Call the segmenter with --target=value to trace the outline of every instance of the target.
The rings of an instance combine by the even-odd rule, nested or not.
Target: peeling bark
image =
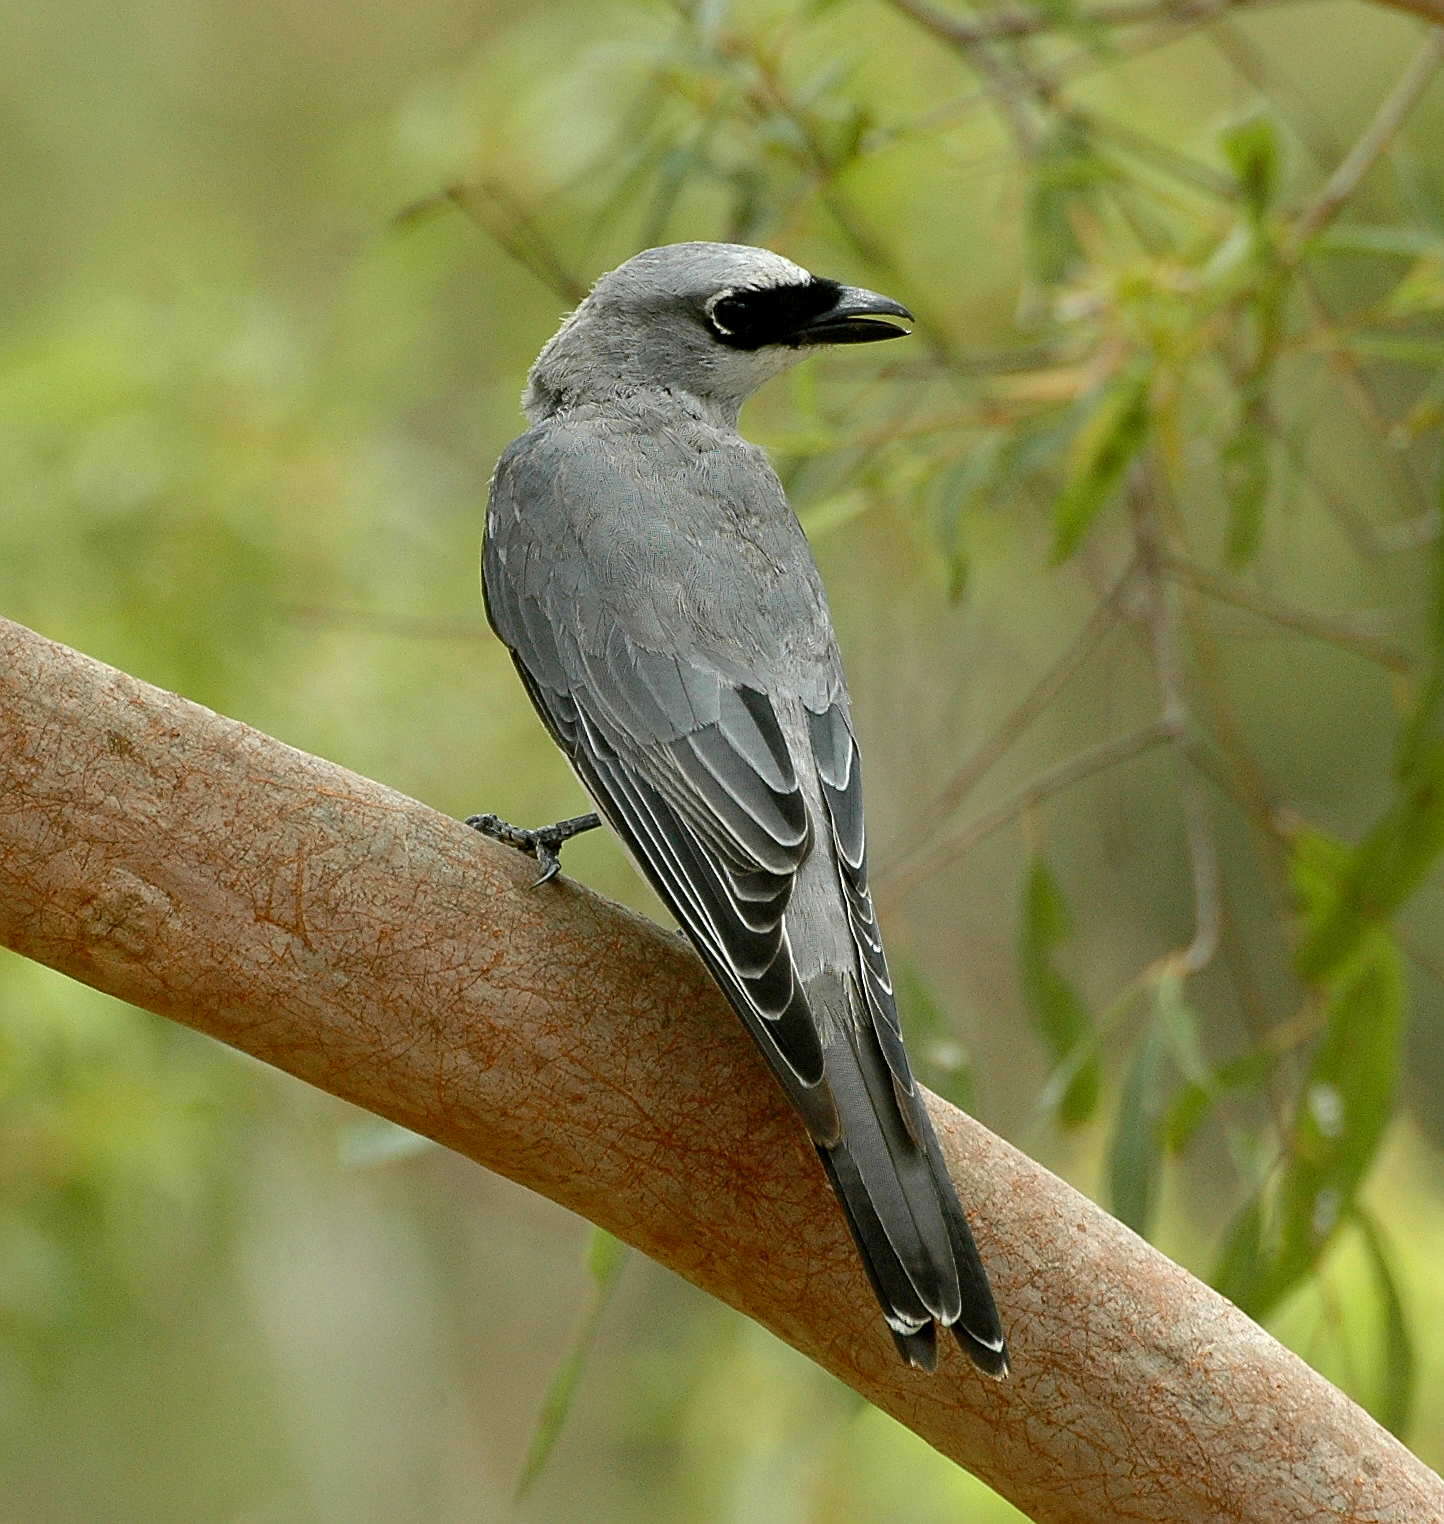
[[[0,942],[107,992],[203,1031],[335,1094],[414,1129],[584,1215],[767,1326],[1046,1524],[1123,1520],[1320,1524],[1324,1521],[1444,1521],[1444,1484],[1366,1414],[1234,1308],[1065,1184],[941,1100],[930,1103],[1008,1324],[1014,1375],[1002,1385],[982,1379],[952,1346],[931,1378],[898,1363],[814,1154],[736,1021],[679,939],[565,881],[531,893],[533,865],[417,802],[0,620]]]

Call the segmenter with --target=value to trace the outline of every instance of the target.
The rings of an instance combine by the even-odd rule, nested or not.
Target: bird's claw
[[[560,870],[560,848],[568,839],[600,825],[600,817],[594,813],[570,818],[545,827],[533,829],[519,827],[489,813],[466,817],[465,823],[482,834],[534,857],[542,870],[531,887],[538,887],[556,877]]]

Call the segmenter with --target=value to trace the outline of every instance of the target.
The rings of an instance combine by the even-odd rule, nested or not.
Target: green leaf
[[[586,1264],[594,1283],[593,1293],[571,1347],[558,1364],[545,1394],[513,1497],[519,1501],[529,1491],[543,1471],[564,1426],[588,1356],[594,1344],[606,1308],[627,1259],[627,1246],[600,1228],[592,1228],[586,1252]]]
[[[1163,1118],[1162,1133],[1165,1145],[1171,1153],[1180,1153],[1188,1147],[1197,1131],[1215,1105],[1228,1095],[1260,1088],[1274,1069],[1277,1059],[1275,1054],[1261,1049],[1241,1055],[1214,1069],[1205,1076],[1188,1082],[1176,1093]]]
[[[1255,112],[1225,128],[1220,134],[1220,146],[1237,182],[1245,206],[1254,221],[1261,221],[1274,204],[1279,184],[1281,156],[1277,124],[1267,112]]]
[[[1118,374],[1101,392],[1093,409],[1075,435],[1069,454],[1068,476],[1054,509],[1055,538],[1052,557],[1055,563],[1063,561],[1075,551],[1094,520],[1113,495],[1127,469],[1146,442],[1149,426],[1150,375],[1146,366],[1137,363]]]
[[[1430,615],[1427,631],[1430,647],[1429,667],[1418,696],[1402,728],[1395,766],[1396,775],[1405,787],[1422,783],[1426,778],[1437,775],[1440,753],[1444,746],[1444,537],[1435,536],[1432,548]],[[1444,513],[1444,471],[1440,472],[1439,510]]]
[[[928,477],[925,499],[929,521],[934,527],[938,547],[943,559],[949,595],[956,602],[965,592],[971,564],[968,536],[969,515],[982,503],[1012,500],[1029,480],[1061,452],[1065,439],[1052,418],[1021,423],[1013,432],[990,431],[970,441],[959,454],[942,462]]]
[[[1371,1164],[1391,1115],[1401,1063],[1404,989],[1397,951],[1385,936],[1375,933],[1363,954],[1345,969],[1327,1004],[1325,1032],[1301,1088],[1288,1162],[1278,1190],[1279,1245],[1268,1288],[1270,1303],[1279,1299],[1310,1271],[1350,1207]]]
[[[1361,331],[1340,336],[1338,343],[1341,348],[1356,356],[1424,367],[1432,370],[1444,363],[1444,340],[1380,332]]]
[[[396,1163],[436,1149],[440,1146],[430,1139],[379,1117],[367,1117],[345,1126],[339,1135],[339,1153],[342,1164],[349,1168],[369,1168]]]
[[[1266,232],[1260,227],[1247,268],[1250,273],[1241,308],[1240,329],[1250,348],[1249,362],[1237,381],[1238,419],[1234,434],[1223,452],[1222,463],[1229,505],[1228,556],[1233,565],[1245,564],[1256,554],[1262,537],[1263,517],[1271,483],[1272,435],[1270,387],[1284,341],[1288,272]]]
[[[1370,1262],[1379,1296],[1383,1329],[1383,1366],[1381,1388],[1376,1402],[1370,1405],[1374,1416],[1396,1436],[1402,1437],[1410,1428],[1417,1382],[1417,1360],[1390,1248],[1374,1218],[1363,1210],[1355,1210],[1354,1221],[1360,1231]]]
[[[1444,308],[1444,258],[1436,256],[1417,261],[1388,295],[1386,306],[1390,315],[1398,321],[1439,311]]]
[[[1349,224],[1336,224],[1327,228],[1314,239],[1313,248],[1321,251],[1405,258],[1444,258],[1444,237],[1437,232],[1420,227]]]
[[[1211,1072],[1199,1042],[1196,1013],[1186,998],[1182,973],[1175,967],[1165,966],[1153,983],[1154,1004],[1158,1022],[1168,1042],[1176,1066],[1186,1079],[1196,1082],[1203,1082]]]
[[[1333,874],[1315,886],[1314,897],[1305,907],[1306,933],[1294,960],[1301,978],[1314,982],[1325,981],[1385,919],[1394,913],[1421,883],[1444,849],[1444,738],[1433,738],[1417,729],[1406,740],[1406,770],[1393,803],[1354,849],[1345,848]]]
[[[1224,449],[1221,459],[1224,488],[1229,502],[1227,553],[1231,565],[1242,565],[1253,559],[1261,542],[1264,511],[1271,485],[1272,443],[1258,418],[1246,415],[1237,432]]]
[[[588,1270],[599,1290],[609,1290],[625,1262],[629,1251],[623,1242],[601,1228],[594,1228],[589,1236],[585,1262]]]
[[[971,578],[972,566],[971,558],[966,549],[958,545],[946,564],[946,595],[949,602],[955,605],[961,603],[966,593]]]
[[[937,548],[942,561],[949,601],[959,602],[966,591],[971,560],[965,541],[965,521],[968,509],[999,469],[999,459],[1003,451],[1003,437],[997,434],[985,434],[958,456],[945,461],[931,475],[927,483],[925,501]]]
[[[1255,1195],[1239,1210],[1227,1235],[1224,1248],[1211,1280],[1215,1289],[1245,1311],[1258,1303],[1258,1293],[1266,1274],[1263,1238],[1264,1207],[1260,1196]]]
[[[1061,283],[1084,257],[1071,217],[1076,203],[1085,200],[1103,185],[1116,178],[1115,172],[1097,153],[1091,138],[1079,121],[1059,116],[1039,144],[1025,210],[1025,236],[1031,273],[1043,286]]]
[[[1302,920],[1305,945],[1318,939],[1327,923],[1335,914],[1335,907],[1350,858],[1350,847],[1336,839],[1313,829],[1302,827],[1295,831],[1290,843],[1289,874]]]
[[[1109,1197],[1114,1214],[1139,1234],[1148,1235],[1156,1209],[1163,1156],[1159,1125],[1162,1080],[1167,1043],[1160,1021],[1152,1021],[1136,1051],[1126,1077],[1108,1155]]]
[[[892,960],[897,999],[904,1030],[911,1038],[921,1037],[924,1041],[917,1049],[927,1061],[926,1081],[961,1109],[970,1112],[974,1109],[973,1071],[969,1055],[955,1034],[954,1024],[913,962],[904,958]]]
[[[1076,0],[1036,0],[1036,9],[1046,15],[1060,34],[1071,33],[1100,57],[1115,57],[1119,51],[1116,37],[1106,24],[1081,7]]]
[[[1085,1002],[1052,962],[1054,953],[1071,935],[1070,916],[1063,896],[1044,859],[1035,857],[1026,880],[1018,949],[1022,987],[1029,1009],[1055,1062],[1076,1066],[1059,1102],[1058,1116],[1065,1125],[1076,1125],[1090,1120],[1096,1112],[1101,1088],[1101,1070],[1096,1051],[1095,1027]]]
[[[839,529],[865,513],[873,504],[873,498],[861,488],[854,488],[820,499],[803,509],[799,517],[809,538],[815,541]]]
[[[1400,1071],[1404,1022],[1404,984],[1397,950],[1387,936],[1375,930],[1330,977],[1323,1034],[1301,1085],[1284,1167],[1267,1214],[1257,1202],[1262,1230],[1246,1276],[1237,1262],[1240,1242],[1232,1238],[1215,1284],[1254,1317],[1262,1317],[1308,1275],[1350,1212],[1390,1119]]]

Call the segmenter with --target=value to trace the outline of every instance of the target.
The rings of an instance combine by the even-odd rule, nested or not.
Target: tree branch
[[[891,5],[942,40],[964,49],[986,41],[1020,39],[1061,31],[1129,27],[1160,21],[1181,22],[1208,22],[1232,11],[1284,3],[1288,0],[1118,0],[1075,11],[1070,8],[1039,5],[1031,9],[998,10],[981,17],[960,17],[937,7],[928,0],[888,0]],[[1373,3],[1444,24],[1444,0],[1369,0]]]
[[[1334,219],[1390,145],[1432,82],[1444,60],[1444,26],[1436,26],[1426,33],[1419,48],[1392,92],[1381,104],[1367,128],[1329,178],[1315,200],[1302,212],[1292,231],[1292,249],[1295,256]],[[1444,23],[1444,4],[1437,4],[1432,19]]]
[[[952,814],[1020,736],[1041,716],[1078,670],[1086,663],[1118,621],[1121,600],[1137,570],[1132,560],[1100,600],[1084,626],[991,735],[979,745],[934,799],[916,811],[916,822],[900,841],[892,844],[883,877],[898,882],[912,882],[914,867],[930,856],[937,837]]]
[[[0,620],[0,942],[101,989],[209,1033],[335,1094],[417,1130],[583,1214],[766,1325],[1047,1524],[1115,1519],[1273,1523],[1444,1518],[1444,1484],[1343,1396],[1232,1307],[1054,1177],[939,1100],[932,1107],[1009,1321],[1015,1376],[1001,1386],[981,1379],[955,1349],[931,1379],[898,1364],[810,1147],[736,1022],[679,940],[566,882],[530,893],[531,865],[418,803]]]
[[[1171,740],[1171,727],[1160,719],[1082,751],[1042,773],[993,808],[955,832],[939,831],[935,843],[894,866],[885,868],[874,891],[885,906],[897,902],[923,880],[934,877],[975,846],[1058,793]]]

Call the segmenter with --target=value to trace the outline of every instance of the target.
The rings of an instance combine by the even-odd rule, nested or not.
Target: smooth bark
[[[941,1100],[932,1107],[1010,1329],[1014,1375],[1002,1385],[982,1379],[955,1348],[932,1378],[898,1364],[812,1150],[734,1019],[679,939],[565,881],[532,892],[533,865],[419,803],[0,620],[0,943],[133,1003],[195,1027],[331,1092],[425,1134],[590,1218],[779,1334],[1042,1521],[1255,1521],[1259,1524],[1444,1520],[1444,1484],[1363,1412],[1236,1309],[1059,1180]]]

